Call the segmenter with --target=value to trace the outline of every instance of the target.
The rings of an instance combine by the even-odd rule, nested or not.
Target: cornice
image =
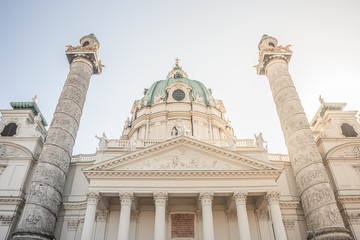
[[[342,203],[356,202],[360,203],[360,195],[351,195],[347,196],[337,196],[337,201],[341,202]]]
[[[64,202],[61,207],[61,210],[71,210],[86,209],[87,203],[86,201],[83,201],[79,202]]]
[[[192,148],[195,148],[210,152],[211,153],[220,157],[230,158],[236,161],[240,161],[242,164],[261,170],[282,170],[271,165],[256,159],[247,156],[243,156],[238,153],[236,153],[199,141],[187,137],[181,136],[183,137],[177,137],[167,141],[152,145],[146,148],[138,150],[126,155],[107,160],[103,162],[96,164],[91,167],[83,169],[84,172],[95,171],[103,171],[119,164],[124,164],[129,162],[134,159],[141,157],[148,154],[154,153],[160,150],[173,146],[177,144],[183,144],[188,146]]]
[[[280,201],[280,208],[295,209],[300,207],[300,202],[298,201],[294,201],[290,202]]]
[[[118,177],[158,177],[162,178],[167,177],[178,177],[176,178],[182,177],[186,178],[191,177],[248,177],[257,177],[261,176],[268,177],[274,177],[278,178],[282,172],[282,170],[268,170],[260,171],[262,170],[250,171],[242,171],[240,170],[236,171],[217,170],[219,171],[199,170],[189,170],[191,171],[175,170],[162,171],[154,170],[146,170],[138,171],[132,170],[104,171],[94,171],[90,170],[88,171],[84,171],[85,176],[91,178],[101,178],[105,177],[109,178]]]
[[[15,205],[20,204],[25,202],[25,199],[18,197],[1,197],[0,200],[0,205]]]

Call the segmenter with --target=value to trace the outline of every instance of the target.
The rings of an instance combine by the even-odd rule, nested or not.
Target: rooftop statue
[[[107,149],[107,146],[108,140],[104,132],[103,131],[102,137],[97,137],[99,136],[95,135],[96,138],[100,140],[99,141],[98,150],[102,151]]]

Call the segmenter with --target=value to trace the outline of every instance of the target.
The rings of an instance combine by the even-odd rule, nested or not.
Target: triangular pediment
[[[113,172],[120,171],[179,171],[233,171],[247,171],[272,170],[279,171],[281,169],[259,160],[234,152],[230,151],[187,137],[178,137],[164,142],[117,157],[101,162],[83,170],[84,172],[101,171],[109,171]]]

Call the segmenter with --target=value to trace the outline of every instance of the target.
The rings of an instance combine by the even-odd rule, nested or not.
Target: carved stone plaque
[[[194,227],[194,221],[195,215],[190,213],[178,213],[174,214],[171,214],[171,238],[195,238]]]

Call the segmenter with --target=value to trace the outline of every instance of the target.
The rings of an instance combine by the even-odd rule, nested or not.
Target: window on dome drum
[[[341,125],[342,133],[345,137],[357,137],[358,135],[354,129],[354,127],[346,123],[345,123]]]
[[[276,46],[274,44],[270,42],[269,45],[269,46],[274,47]]]
[[[84,41],[83,47],[87,46],[88,44],[89,46],[89,42],[87,40],[85,43]]]
[[[1,133],[1,136],[13,136],[17,133],[16,132],[18,126],[14,123],[10,123],[6,125]]]
[[[185,97],[185,93],[181,90],[178,89],[174,91],[172,95],[173,98],[177,101],[182,101]]]

